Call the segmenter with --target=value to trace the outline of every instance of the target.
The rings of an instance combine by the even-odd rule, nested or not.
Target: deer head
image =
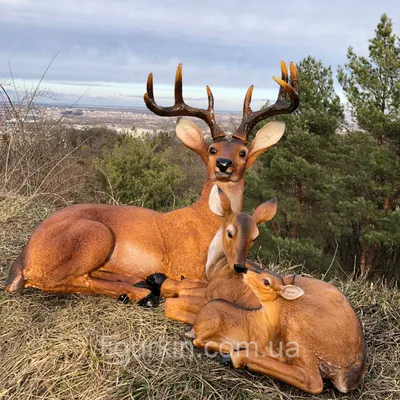
[[[248,89],[244,101],[242,122],[229,140],[226,134],[216,123],[214,112],[214,100],[210,87],[206,87],[208,99],[208,109],[191,108],[184,102],[182,92],[182,64],[178,65],[175,78],[175,105],[168,107],[163,107],[156,104],[153,91],[153,74],[149,74],[147,82],[147,92],[144,96],[145,103],[149,110],[160,116],[189,116],[199,118],[206,122],[210,129],[213,142],[207,146],[200,130],[192,121],[179,118],[176,129],[177,135],[186,147],[199,154],[208,169],[208,176],[211,181],[215,182],[219,181],[224,182],[229,181],[236,182],[241,180],[245,170],[253,164],[257,157],[280,139],[284,133],[285,125],[281,122],[271,122],[260,129],[257,133],[249,148],[247,148],[247,137],[253,127],[259,122],[273,116],[290,113],[297,109],[299,102],[299,92],[296,69],[293,63],[290,64],[290,86],[287,65],[281,61],[282,79],[272,77],[281,86],[276,103],[264,109],[253,112],[250,106],[253,86]],[[285,101],[286,94],[290,95],[290,103]]]
[[[206,267],[206,271],[219,259],[221,255],[225,256],[231,268],[238,272],[247,272],[246,263],[248,254],[255,240],[259,236],[259,231],[257,225],[272,219],[276,213],[277,207],[277,203],[276,199],[269,200],[257,207],[252,216],[242,213],[237,213],[232,210],[230,200],[223,190],[216,185],[214,185],[210,193],[209,204],[211,211],[221,217],[221,226],[210,245]]]
[[[251,269],[247,269],[243,277],[243,281],[248,284],[261,303],[261,304],[273,301],[280,297],[289,300],[294,300],[304,295],[304,290],[297,286],[289,284],[285,285],[283,279],[280,275],[265,271]]]

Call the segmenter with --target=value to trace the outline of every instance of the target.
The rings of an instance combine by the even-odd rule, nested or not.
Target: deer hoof
[[[159,297],[154,295],[153,292],[151,293],[139,301],[138,304],[143,307],[149,308],[153,308],[158,306],[159,304]]]
[[[129,302],[129,296],[128,298],[127,294],[122,294],[118,297],[118,301],[122,302],[124,304],[128,304]]]
[[[167,278],[164,274],[160,273],[157,273],[150,275],[146,278],[146,282],[153,294],[158,297],[160,296],[160,290],[162,285]]]
[[[227,366],[233,367],[233,363],[230,355],[228,354],[221,357],[219,361],[222,365]]]

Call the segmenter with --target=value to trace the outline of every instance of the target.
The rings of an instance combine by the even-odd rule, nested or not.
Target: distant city
[[[40,106],[40,112],[46,119],[55,121],[62,120],[64,124],[78,129],[82,129],[86,127],[107,127],[115,130],[119,132],[130,130],[138,134],[145,132],[149,132],[170,131],[175,129],[176,117],[160,117],[154,114],[145,108],[102,106],[87,106],[70,108],[66,105],[49,106],[44,104]],[[216,118],[219,125],[227,132],[231,132],[240,124],[241,118],[241,113],[235,112],[220,112],[216,111]],[[203,132],[208,132],[209,130],[206,124],[201,120],[194,118],[193,119]]]
[[[27,122],[37,121],[44,118],[47,122],[56,121],[61,121],[64,125],[72,127],[76,129],[83,129],[93,127],[106,127],[121,133],[126,132],[139,136],[146,132],[155,133],[165,131],[174,131],[177,117],[160,117],[151,112],[146,108],[136,107],[114,106],[89,106],[73,107],[65,105],[50,105],[42,104],[34,107],[27,113],[22,112],[23,120]],[[242,117],[241,112],[234,112],[215,111],[217,123],[227,133],[233,132],[240,124]],[[17,120],[10,114],[5,113],[5,109],[0,109],[0,120],[5,120],[9,130]],[[209,134],[209,129],[203,121],[197,118],[188,118],[193,120],[205,134]],[[356,130],[357,126],[352,121],[350,115],[346,112],[346,121],[348,126]],[[342,126],[337,133],[346,133],[346,129]]]

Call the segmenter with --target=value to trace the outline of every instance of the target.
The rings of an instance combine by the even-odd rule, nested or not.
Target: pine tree
[[[301,102],[297,114],[278,118],[286,122],[286,130],[283,140],[263,156],[258,170],[254,170],[247,184],[246,191],[247,196],[252,198],[253,202],[247,201],[250,206],[271,196],[278,197],[278,214],[273,223],[274,233],[271,237],[271,232],[263,231],[264,245],[271,256],[277,247],[286,252],[286,256],[297,262],[305,262],[312,267],[320,267],[325,247],[331,242],[331,230],[326,228],[329,222],[332,205],[331,193],[334,180],[328,161],[335,145],[336,133],[345,119],[339,97],[335,94],[332,70],[310,56],[299,63],[297,67],[301,91]]]
[[[339,66],[338,79],[345,92],[351,107],[351,112],[359,127],[374,136],[380,144],[386,143],[394,147],[399,154],[400,151],[400,38],[393,33],[392,21],[387,15],[383,14],[375,32],[375,37],[369,40],[369,57],[357,56],[351,46],[348,50],[348,63],[343,68]]]
[[[396,253],[393,249],[396,239],[392,232],[394,221],[398,221],[398,215],[400,184],[400,68],[400,38],[393,33],[392,21],[387,15],[383,14],[375,32],[375,37],[369,40],[369,57],[357,56],[352,47],[348,48],[348,62],[343,68],[339,67],[338,78],[349,101],[351,114],[360,129],[368,134],[375,140],[376,146],[373,152],[370,147],[370,143],[365,143],[365,149],[370,149],[362,154],[355,155],[353,150],[347,149],[356,157],[364,157],[363,162],[358,163],[358,167],[366,169],[356,171],[359,175],[370,179],[365,181],[363,186],[364,190],[356,189],[358,195],[369,201],[369,205],[363,204],[370,210],[358,222],[352,235],[359,238],[361,271],[365,273],[369,271],[374,261],[379,260],[379,253],[385,252]],[[358,212],[363,205],[359,203]],[[366,142],[369,137],[364,137]]]

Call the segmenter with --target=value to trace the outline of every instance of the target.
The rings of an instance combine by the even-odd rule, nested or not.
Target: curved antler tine
[[[294,89],[285,81],[281,79],[274,76],[273,77],[273,78],[290,97],[292,101],[295,110],[297,108],[299,103],[299,99],[298,95]]]
[[[149,99],[154,99],[153,86],[153,75],[151,72],[148,76],[147,83],[147,93],[146,93]]]
[[[288,83],[288,71],[286,63],[282,60],[281,63],[281,80]],[[285,101],[285,91],[284,87],[281,86],[278,93],[277,101]]]
[[[295,65],[292,61],[290,64],[290,74],[291,84],[294,89],[297,93],[299,93],[299,89],[297,75],[297,70]]]
[[[175,104],[182,104],[183,102],[182,83],[182,63],[179,63],[177,69],[175,79]]]
[[[254,85],[251,85],[248,89],[246,93],[244,102],[243,107],[243,115],[246,115],[252,111],[251,108],[250,104],[251,102]]]
[[[285,62],[281,60],[281,78],[273,77],[273,78],[280,86],[278,94],[277,101],[273,104],[254,112],[250,109],[250,103],[253,89],[253,85],[247,90],[243,108],[243,117],[240,125],[233,134],[234,137],[247,143],[247,136],[255,125],[261,121],[274,116],[285,114],[290,114],[298,108],[300,102],[296,68],[293,62],[290,63],[290,76],[291,84],[289,84],[289,79],[288,70]],[[288,94],[290,98],[290,104],[286,100],[286,94]]]
[[[281,63],[281,70],[282,74],[281,79],[287,82],[288,82],[288,71],[286,63],[282,60]]]
[[[214,99],[211,90],[208,86],[206,87],[208,99],[208,108],[204,109],[191,107],[185,103],[183,99],[182,70],[182,64],[179,63],[176,71],[174,89],[175,102],[173,106],[164,107],[157,105],[154,99],[153,88],[153,76],[150,72],[147,82],[147,93],[144,94],[144,100],[146,105],[149,110],[160,116],[169,116],[167,117],[176,116],[187,116],[200,118],[209,126],[213,140],[225,137],[226,136],[223,130],[215,123],[214,108]]]
[[[214,105],[214,98],[211,90],[209,86],[207,84],[206,88],[208,99],[208,111],[212,111],[213,113]]]

